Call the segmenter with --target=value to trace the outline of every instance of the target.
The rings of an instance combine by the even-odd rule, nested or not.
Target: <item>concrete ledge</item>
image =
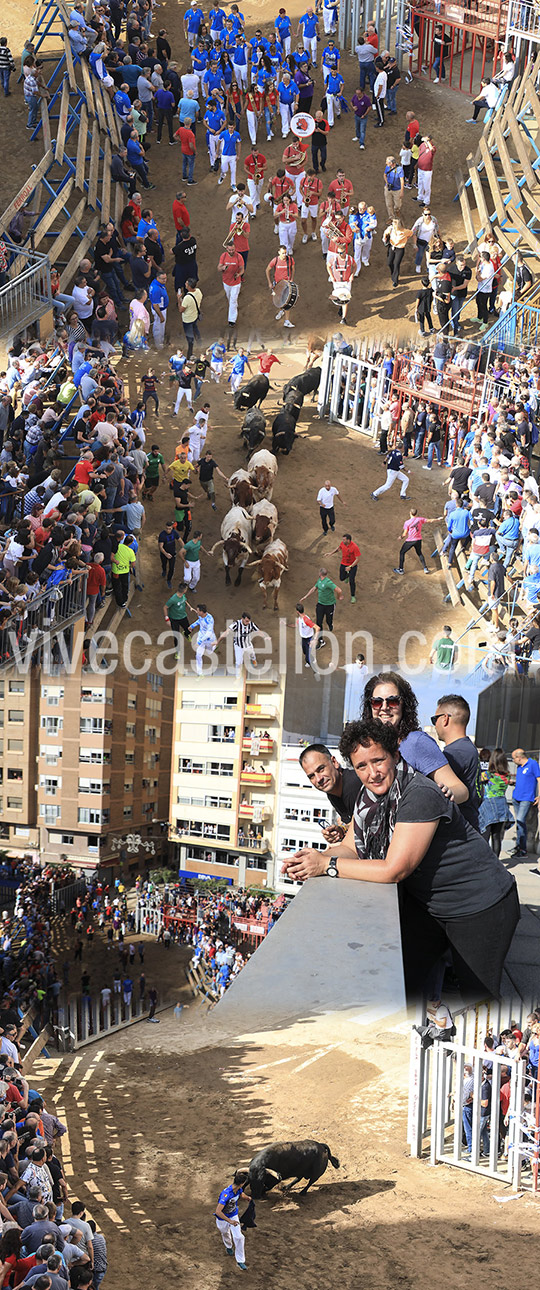
[[[213,1019],[239,1032],[251,1029],[272,1029],[303,1019],[339,1012],[349,1012],[355,1021],[366,1024],[401,1011],[406,1005],[403,975],[397,893],[396,886],[326,878],[308,880],[211,1013]]]

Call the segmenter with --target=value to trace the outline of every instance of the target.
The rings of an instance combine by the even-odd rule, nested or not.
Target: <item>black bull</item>
[[[234,405],[237,410],[242,411],[246,411],[256,405],[260,406],[267,394],[270,387],[270,383],[268,377],[263,374],[259,374],[252,377],[247,384],[237,391],[234,396]]]
[[[305,1194],[308,1190],[325,1172],[329,1161],[335,1169],[339,1168],[339,1162],[332,1154],[329,1146],[312,1140],[305,1140],[298,1142],[288,1142],[273,1144],[263,1149],[253,1157],[248,1168],[246,1184],[250,1189],[253,1200],[259,1199],[283,1180],[292,1179],[285,1190],[290,1190],[297,1182],[304,1179],[308,1180],[306,1185],[299,1194]]]
[[[272,426],[272,451],[274,454],[280,451],[288,455],[293,446],[296,435],[296,417],[287,410],[278,413],[274,419]]]
[[[296,390],[304,396],[315,393],[319,387],[321,376],[321,367],[312,367],[292,378],[283,388],[283,399],[286,400],[291,391]]]

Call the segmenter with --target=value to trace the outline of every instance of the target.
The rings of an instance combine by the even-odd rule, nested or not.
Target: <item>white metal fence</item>
[[[318,411],[320,417],[328,416],[329,422],[338,422],[350,429],[355,429],[375,439],[378,433],[379,421],[384,400],[386,379],[380,362],[374,362],[369,352],[355,356],[336,351],[332,342],[328,342],[323,353],[321,378],[318,397]]]

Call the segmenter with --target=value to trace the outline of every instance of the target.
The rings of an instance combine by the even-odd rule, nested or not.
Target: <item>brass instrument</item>
[[[338,226],[334,224],[329,216],[322,221],[322,227],[329,240],[333,240],[340,241],[346,244],[346,235],[344,230],[338,228]]]
[[[235,223],[231,227],[222,245],[224,249],[228,249],[229,246],[234,243],[235,236],[242,234],[247,223],[249,227],[249,220],[246,220],[242,214],[237,216]]]

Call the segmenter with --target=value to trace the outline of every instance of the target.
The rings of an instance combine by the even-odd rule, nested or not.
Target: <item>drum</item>
[[[278,283],[275,287],[272,293],[273,302],[276,310],[281,310],[288,311],[295,305],[299,296],[299,289],[296,283],[284,280]]]
[[[334,283],[331,299],[335,304],[340,305],[349,302],[351,299],[351,291],[352,293],[351,283],[343,282]]]

